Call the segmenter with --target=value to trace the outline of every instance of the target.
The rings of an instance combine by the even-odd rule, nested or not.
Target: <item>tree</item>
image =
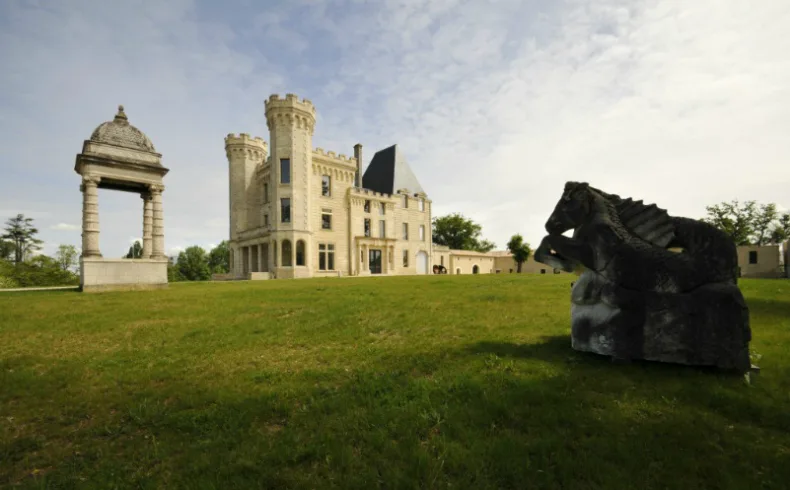
[[[217,274],[224,273],[228,273],[230,269],[230,253],[227,240],[223,240],[222,242],[211,250],[209,254],[208,261],[210,271]]]
[[[523,241],[523,237],[519,234],[514,234],[507,244],[507,248],[513,256],[514,259],[517,265],[517,272],[521,273],[523,263],[527,261],[532,252],[529,244]]]
[[[78,252],[75,246],[60,244],[54,258],[58,263],[61,269],[65,271],[70,271],[77,263]]]
[[[130,248],[125,258],[130,259],[142,258],[143,247],[137,239]]]
[[[738,200],[734,200],[729,203],[724,202],[717,205],[705,207],[708,215],[703,221],[707,222],[723,231],[729,235],[736,245],[749,245],[749,238],[753,232],[753,223],[756,210],[756,205],[755,201],[748,201],[741,205]]]
[[[13,243],[9,241],[4,240],[0,240],[0,260],[9,260],[14,253],[15,248]]]
[[[211,275],[208,262],[208,257],[206,252],[201,246],[192,246],[179,253],[176,265],[177,269],[185,280],[192,281],[209,280]]]
[[[30,253],[41,249],[42,240],[35,238],[39,230],[32,225],[32,218],[25,218],[23,214],[19,214],[15,217],[7,220],[4,234],[0,238],[11,241],[14,249],[14,260],[15,264],[19,264],[28,257]]]
[[[758,211],[755,212],[752,225],[753,233],[751,240],[754,245],[761,245],[770,240],[771,226],[779,218],[775,203],[768,203],[760,206]]]
[[[782,243],[790,238],[790,213],[784,213],[778,218],[777,222],[772,229],[770,233],[770,241],[775,244]]]
[[[488,252],[494,248],[495,244],[487,240],[480,240],[481,226],[471,220],[466,218],[458,212],[441,217],[435,217],[433,221],[433,242],[440,245],[444,245],[456,250],[469,250],[483,252]]]

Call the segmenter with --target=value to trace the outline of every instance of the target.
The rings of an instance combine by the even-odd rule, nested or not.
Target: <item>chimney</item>
[[[358,143],[354,147],[354,155],[357,162],[357,168],[355,178],[355,187],[362,187],[361,178],[362,180],[362,174],[361,170],[362,166],[362,145]]]

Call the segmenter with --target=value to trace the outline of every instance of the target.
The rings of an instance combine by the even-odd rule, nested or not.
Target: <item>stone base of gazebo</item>
[[[93,292],[113,290],[148,289],[166,288],[168,284],[167,269],[168,259],[110,259],[89,257],[80,259],[81,270],[80,281],[80,287],[83,292]]]

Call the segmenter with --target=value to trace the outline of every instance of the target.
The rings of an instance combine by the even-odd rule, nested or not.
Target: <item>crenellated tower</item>
[[[230,240],[234,241],[238,239],[240,233],[255,226],[259,226],[256,203],[260,200],[257,195],[258,189],[254,181],[254,174],[257,166],[266,160],[268,151],[267,143],[260,137],[251,138],[248,134],[243,133],[238,135],[230,134],[225,138],[225,147],[229,165]]]
[[[273,192],[273,228],[278,231],[311,232],[314,224],[310,218],[310,213],[313,193],[310,188],[310,172],[312,160],[312,140],[316,118],[316,111],[312,103],[307,99],[299,100],[295,94],[287,94],[284,99],[275,94],[265,101],[265,114],[270,135],[272,188]],[[289,216],[283,216],[283,199],[289,199]]]

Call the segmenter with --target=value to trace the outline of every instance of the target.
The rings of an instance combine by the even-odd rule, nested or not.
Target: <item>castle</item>
[[[269,144],[259,137],[229,134],[224,140],[229,166],[231,276],[236,279],[298,278],[304,277],[427,274],[432,264],[431,203],[396,145],[377,152],[362,176],[362,144],[355,145],[353,158],[312,147],[317,112],[310,100],[289,93],[283,98],[273,94],[265,103],[265,115],[269,132]]]

